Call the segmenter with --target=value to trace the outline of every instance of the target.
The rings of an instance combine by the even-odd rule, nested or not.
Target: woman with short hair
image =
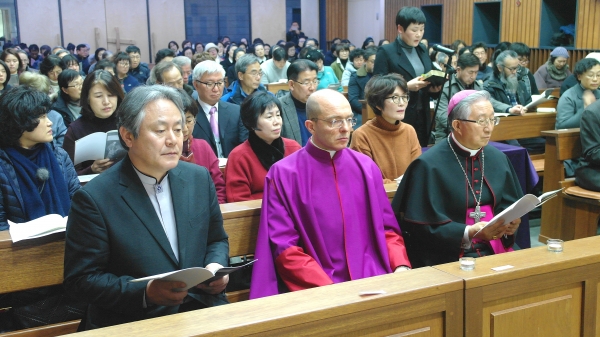
[[[577,62],[574,69],[574,74],[579,84],[570,88],[561,95],[558,101],[555,128],[557,129],[576,128],[580,127],[581,116],[586,107],[600,99],[600,61],[593,58],[586,58]]]
[[[136,78],[129,73],[130,65],[130,56],[124,52],[120,52],[113,57],[113,63],[116,65],[115,74],[123,89],[126,93],[130,91],[134,88],[140,85]]]
[[[317,88],[317,90],[325,89],[334,84],[339,84],[339,81],[335,74],[333,70],[330,66],[325,66],[324,63],[325,58],[323,54],[318,50],[314,49],[307,52],[305,58],[312,61],[316,64],[318,68],[317,77],[319,81]],[[337,88],[338,92],[343,92],[343,88],[340,84]]]
[[[10,77],[10,70],[7,64],[4,62],[0,60],[0,95],[1,95],[7,90],[12,87],[9,83]]]
[[[23,223],[51,214],[57,214],[64,217],[68,215],[72,196],[80,187],[79,181],[72,163],[65,151],[53,144],[52,123],[46,115],[51,103],[47,95],[26,85],[9,89],[0,99],[0,230],[9,230],[8,222]],[[18,292],[0,296],[0,307],[9,307],[11,311],[10,320],[0,320],[0,331],[17,330],[83,318],[85,303],[77,303],[64,294],[63,286],[52,286]]]
[[[10,81],[7,83],[14,87],[19,85],[19,76],[21,72],[22,65],[21,60],[16,49],[12,48],[6,48],[0,55],[0,60],[4,61],[8,65],[10,72]]]
[[[40,66],[40,73],[48,78],[50,81],[53,92],[58,94],[60,92],[58,82],[58,77],[63,70],[61,66],[61,60],[58,56],[50,55],[45,57]]]
[[[67,127],[81,116],[81,111],[80,100],[83,82],[84,80],[77,71],[70,69],[65,69],[58,77],[58,81],[60,92],[56,101],[52,106],[52,110],[58,112],[63,118],[64,122]]]
[[[29,72],[25,72],[20,75],[19,80],[21,86],[28,86],[47,95],[50,98],[51,104],[56,98],[58,94],[52,93],[52,89],[48,78],[38,73]],[[65,125],[63,117],[56,111],[50,110],[48,113],[48,117],[52,123],[52,131],[55,145],[61,147],[62,147],[65,135],[68,127]]]
[[[567,50],[563,47],[556,47],[551,53],[547,62],[539,67],[534,76],[536,85],[539,89],[552,88],[560,88],[567,77],[571,75],[567,61],[569,57]]]
[[[113,130],[117,130],[117,119],[114,112],[122,101],[124,97],[124,93],[119,82],[115,76],[104,70],[98,70],[87,76],[83,83],[80,100],[81,104],[81,117],[71,123],[65,136],[63,147],[74,162],[75,144],[77,140],[96,132],[101,132],[105,133]],[[115,163],[109,158],[103,159],[85,161],[76,165],[77,175],[84,175],[102,173]]]
[[[421,154],[421,147],[414,128],[410,125],[401,122],[404,118],[409,99],[408,88],[406,82],[400,75],[394,73],[385,75],[376,75],[368,82],[365,88],[365,98],[368,104],[373,110],[376,116],[353,132],[350,148],[369,156],[379,166],[385,183],[389,183],[403,175],[411,162]]]
[[[249,139],[232,150],[228,157],[225,174],[227,201],[232,202],[258,199],[262,198],[266,174],[273,164],[301,148],[296,141],[281,137],[282,121],[282,109],[279,100],[269,92],[257,91],[246,97],[240,107],[240,119],[249,132]]]

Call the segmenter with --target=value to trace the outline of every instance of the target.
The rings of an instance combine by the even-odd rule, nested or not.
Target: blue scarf
[[[59,214],[63,216],[68,215],[70,204],[70,198],[69,191],[59,164],[49,144],[45,143],[36,145],[32,150],[9,148],[5,149],[13,164],[23,201],[23,206],[25,215],[27,222],[49,214]],[[47,169],[49,176],[45,183],[39,180],[36,176],[39,168],[43,168]]]

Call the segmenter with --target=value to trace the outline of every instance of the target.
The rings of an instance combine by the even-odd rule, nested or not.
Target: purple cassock
[[[297,290],[389,273],[401,265],[410,266],[399,227],[384,188],[381,172],[375,163],[367,156],[349,149],[338,150],[332,158],[329,152],[318,148],[310,140],[305,147],[273,165],[266,177],[260,224],[255,255],[257,261],[254,266],[250,291],[250,299],[273,295],[290,290]]]

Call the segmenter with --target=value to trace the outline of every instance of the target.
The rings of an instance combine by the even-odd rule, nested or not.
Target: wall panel
[[[264,42],[272,45],[276,43],[277,41],[286,39],[286,33],[289,29],[286,25],[286,0],[272,0],[268,1],[260,0],[251,0],[251,11],[252,15],[251,26],[252,39],[257,38],[262,38]]]
[[[530,48],[535,48],[539,46],[541,0],[528,0],[526,1],[521,1],[521,5],[517,6],[515,1],[502,1],[502,7],[501,28],[500,41],[521,42],[527,44]]]
[[[106,26],[106,11],[104,1],[86,0],[61,0],[61,7],[63,24],[64,44],[66,46],[70,42],[76,45],[87,42],[90,46],[90,53],[94,52],[97,47],[106,47],[107,43]]]
[[[150,0],[149,3],[151,40],[151,51],[153,59],[158,50],[168,47],[168,41],[175,40],[180,46],[182,41],[186,38],[185,31],[185,24],[184,1],[156,0]]]
[[[583,49],[600,49],[600,1],[592,0],[578,0],[578,8],[576,28],[576,48]]]
[[[301,0],[301,19],[302,23],[300,29],[309,37],[313,37],[318,39],[319,35],[319,0]],[[286,32],[290,27],[286,27]]]
[[[385,0],[385,38],[394,39],[397,35],[397,30],[395,26],[395,17],[399,9],[405,6],[421,7],[422,5],[443,4],[443,25],[442,40],[444,44],[450,44],[457,39],[461,39],[473,44],[472,38],[473,20],[473,7],[475,2],[498,1],[496,0]],[[533,48],[540,47],[539,42],[542,0],[520,0],[521,5],[517,6],[515,1],[502,1],[500,41],[523,42]],[[600,0],[577,0],[576,41],[575,47],[579,49],[600,49]]]
[[[319,42],[324,49],[326,44],[329,50],[330,42],[331,40],[337,37],[344,39],[348,37],[348,5],[347,0],[326,0],[326,33],[327,45],[324,40]]]
[[[19,15],[20,36],[20,40],[28,44],[39,44],[37,45],[47,44],[53,47],[61,44],[60,33],[60,27],[58,7],[58,1],[19,0],[17,3]],[[20,13],[28,13],[26,16]]]
[[[117,50],[116,39],[117,34],[116,27],[118,29],[120,40],[127,40],[139,47],[141,52],[142,62],[149,62],[150,47],[148,40],[148,26],[146,13],[147,9],[145,0],[129,0],[125,2],[121,0],[105,0],[106,14],[106,34],[109,40],[113,42],[107,42],[107,49],[115,52],[124,51],[131,44],[127,43],[120,43],[120,50]],[[137,20],[130,20],[132,13],[136,13]]]

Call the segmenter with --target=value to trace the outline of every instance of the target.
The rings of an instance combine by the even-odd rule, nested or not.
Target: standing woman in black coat
[[[396,23],[398,31],[398,36],[392,43],[381,46],[377,53],[373,74],[379,74],[398,73],[406,80],[410,95],[405,117],[403,121],[413,126],[416,130],[420,145],[424,147],[433,142],[430,132],[431,118],[429,102],[431,95],[440,91],[442,86],[432,87],[429,82],[423,80],[422,75],[432,70],[433,66],[426,47],[419,41],[423,38],[426,20],[424,13],[417,7],[403,7],[396,16]]]

